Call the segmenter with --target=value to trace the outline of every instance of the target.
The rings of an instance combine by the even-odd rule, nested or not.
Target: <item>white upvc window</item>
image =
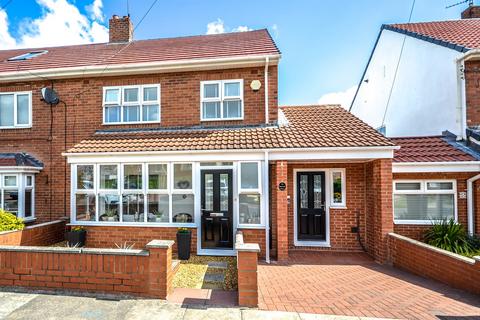
[[[103,87],[103,124],[124,124],[147,123],[156,123],[160,122],[160,84],[151,84],[149,85],[123,86],[107,87]]]
[[[261,166],[259,161],[249,161],[247,162],[239,162],[238,172],[239,170],[238,178],[239,208],[238,223],[239,227],[246,226],[259,226],[263,224],[262,209],[262,197],[261,174]]]
[[[188,225],[194,223],[195,204],[193,189],[193,163],[152,163],[128,163],[114,164],[110,163],[94,164],[78,164],[74,166],[73,180],[72,218],[73,222],[122,223],[126,224],[139,223],[155,223]]]
[[[339,169],[335,168],[330,170],[330,180],[331,184],[330,201],[330,207],[346,207],[346,178],[345,169]]]
[[[230,120],[242,120],[244,116],[243,82],[243,79],[238,79],[234,80],[210,81],[201,81],[201,104],[200,108],[201,112],[201,121]]]
[[[394,197],[394,222],[397,224],[430,224],[435,221],[446,219],[457,219],[457,211],[456,180],[395,180],[393,183]]]
[[[15,173],[2,173],[0,176],[0,208],[17,216],[26,220],[31,220],[35,218],[34,197],[34,187],[35,183],[33,174]]]
[[[29,92],[6,92],[0,93],[0,129],[25,128],[30,128],[32,125],[32,94],[30,90]]]

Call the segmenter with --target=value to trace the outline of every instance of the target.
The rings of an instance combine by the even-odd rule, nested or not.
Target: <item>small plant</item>
[[[178,228],[177,232],[180,233],[189,233],[189,229],[184,227],[180,227],[182,228]]]
[[[130,245],[127,243],[129,242],[125,242],[121,245],[118,245],[116,242],[115,245],[118,249],[129,250],[133,249],[135,245],[135,243],[134,243]]]
[[[71,230],[73,232],[82,232],[86,230],[86,228],[82,226],[74,226],[76,227],[72,227]]]
[[[469,255],[475,250],[468,239],[467,233],[462,225],[457,223],[453,219],[447,220],[443,220],[434,222],[433,226],[425,234],[425,242],[431,245],[451,252],[463,255]]]
[[[117,214],[116,210],[110,209],[106,209],[104,214],[108,217],[115,217]]]
[[[73,246],[70,242],[67,241],[65,244],[66,247],[69,248],[77,248],[81,245],[79,243],[75,243]]]
[[[14,215],[2,209],[0,209],[0,231],[22,230],[24,229],[24,223],[22,219],[18,218]]]

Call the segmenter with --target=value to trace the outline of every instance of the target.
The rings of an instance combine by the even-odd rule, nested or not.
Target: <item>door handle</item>
[[[209,221],[213,221],[213,218],[205,218],[205,220]]]

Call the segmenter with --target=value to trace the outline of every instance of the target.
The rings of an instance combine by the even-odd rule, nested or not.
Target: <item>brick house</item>
[[[477,209],[480,202],[479,195],[480,150],[478,143],[480,136],[478,129],[480,123],[478,103],[480,95],[478,66],[480,43],[479,6],[469,6],[458,20],[413,23],[383,24],[350,108],[351,112],[392,139],[401,149],[395,152],[393,168],[394,229],[398,233],[419,239],[433,218],[453,218],[464,225],[471,234],[480,232]]]
[[[199,255],[232,255],[236,231],[242,231],[246,241],[259,243],[262,258],[285,260],[291,250],[368,251],[379,263],[386,260],[386,235],[394,229],[392,178],[407,178],[397,162],[392,165],[396,144],[339,106],[278,106],[277,95],[278,66],[281,54],[268,32],[264,30],[216,35],[134,41],[132,25],[128,17],[113,17],[110,21],[110,43],[35,49],[0,50],[0,153],[1,207],[33,223],[67,217],[72,225],[82,225],[88,229],[87,247],[110,247],[127,241],[141,247],[153,239],[174,239],[178,227],[191,228],[193,236],[192,250]],[[438,194],[456,194],[457,188],[463,188],[470,175],[464,173],[454,178],[440,173],[432,178],[437,183],[420,188],[439,188]],[[476,159],[448,143],[446,152],[478,169]],[[54,89],[60,102],[49,104],[42,100],[43,88]],[[438,211],[451,209],[454,196],[439,202]],[[449,184],[453,178],[460,182]]]

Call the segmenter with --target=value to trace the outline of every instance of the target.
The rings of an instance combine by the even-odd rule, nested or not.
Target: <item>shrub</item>
[[[448,220],[436,221],[431,228],[425,234],[426,243],[439,248],[462,255],[470,255],[474,250],[468,239],[468,236],[463,226],[457,223],[452,219]]]
[[[0,210],[0,231],[22,230],[24,229],[24,225],[23,220],[18,218],[14,215],[1,209]]]

